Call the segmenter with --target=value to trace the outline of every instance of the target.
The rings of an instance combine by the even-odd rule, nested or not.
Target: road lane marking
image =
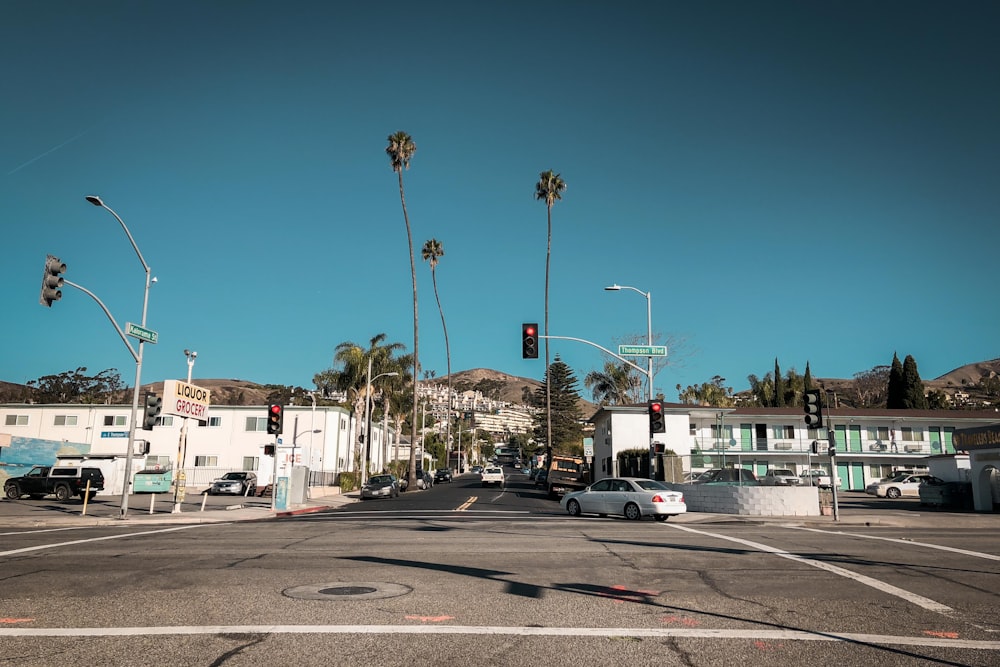
[[[575,627],[498,626],[413,625],[274,625],[159,626],[154,627],[66,628],[0,628],[0,638],[23,637],[72,637],[158,636],[232,634],[324,634],[333,635],[354,634],[377,635],[467,635],[637,638],[748,639],[762,641],[812,641],[845,642],[856,644],[937,647],[953,649],[1000,650],[1000,641],[966,640],[927,636],[902,636],[794,630],[771,630],[759,628],[732,629],[682,628],[597,628]]]
[[[48,549],[57,548],[87,543],[118,539],[183,530],[198,527],[232,525],[225,523],[213,523],[211,524],[194,524],[162,529],[137,532],[68,541],[22,548],[0,552],[0,557],[15,555]]]
[[[75,530],[82,530],[95,527],[91,525],[86,526],[81,526],[65,527],[42,529],[17,531],[11,532],[0,533],[0,536],[6,536],[52,532]]]
[[[457,511],[464,511],[468,510],[470,506],[478,500],[478,496],[471,496],[468,500],[458,507]]]
[[[690,528],[674,524],[663,524],[670,528],[741,544],[750,548],[791,560],[836,574],[883,592],[903,599],[930,611],[945,614],[953,613],[953,609],[943,604],[878,580],[832,564],[788,552],[778,548],[748,540]]]
[[[908,545],[915,545],[984,559],[1000,561],[1000,555],[991,554],[967,550],[951,547],[921,542],[910,539],[903,539],[852,533],[840,531],[831,531],[820,529],[789,525],[783,527],[800,530],[823,533],[830,535],[839,535],[892,542]]]

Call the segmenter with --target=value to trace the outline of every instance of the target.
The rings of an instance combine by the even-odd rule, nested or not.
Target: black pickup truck
[[[37,500],[51,494],[61,501],[66,501],[78,495],[82,500],[87,493],[88,483],[91,496],[104,489],[104,476],[100,468],[68,465],[58,466],[34,466],[25,476],[10,478],[4,484],[4,494],[9,499],[17,499],[25,495]]]

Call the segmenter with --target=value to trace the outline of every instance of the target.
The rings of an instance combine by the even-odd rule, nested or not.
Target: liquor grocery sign
[[[210,403],[210,391],[185,382],[174,380],[165,380],[164,385],[164,392],[162,413],[197,419],[202,421],[207,420],[207,414]]]

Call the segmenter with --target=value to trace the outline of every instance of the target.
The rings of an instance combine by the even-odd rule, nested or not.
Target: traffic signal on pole
[[[664,420],[662,403],[658,401],[649,402],[648,409],[650,434],[666,432]]]
[[[267,456],[274,456],[275,454],[275,445],[265,445],[264,448],[264,454]]]
[[[819,443],[817,440],[813,440],[811,444],[811,452],[814,456],[819,454]]]
[[[267,429],[267,433],[271,435],[278,435],[283,433],[283,407],[279,404],[272,403],[268,405]]]
[[[52,302],[60,300],[62,295],[60,288],[64,285],[64,280],[61,274],[65,272],[67,267],[60,259],[52,255],[47,255],[41,289],[40,300],[40,304],[51,308]]]
[[[804,401],[805,423],[809,429],[817,429],[822,427],[822,416],[821,395],[819,390],[809,390],[805,392]]]
[[[537,323],[522,323],[522,358],[527,359],[538,359],[538,333]]]
[[[142,427],[143,430],[152,430],[162,410],[162,405],[163,401],[161,397],[148,392],[145,396],[145,406]]]

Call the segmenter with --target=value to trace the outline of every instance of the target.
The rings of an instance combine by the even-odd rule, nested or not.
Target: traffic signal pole
[[[827,405],[825,421],[828,431],[828,453],[830,458],[833,519],[835,522],[839,521],[838,488],[838,479],[836,459],[836,448],[835,433],[830,422],[829,410],[829,406]]]

